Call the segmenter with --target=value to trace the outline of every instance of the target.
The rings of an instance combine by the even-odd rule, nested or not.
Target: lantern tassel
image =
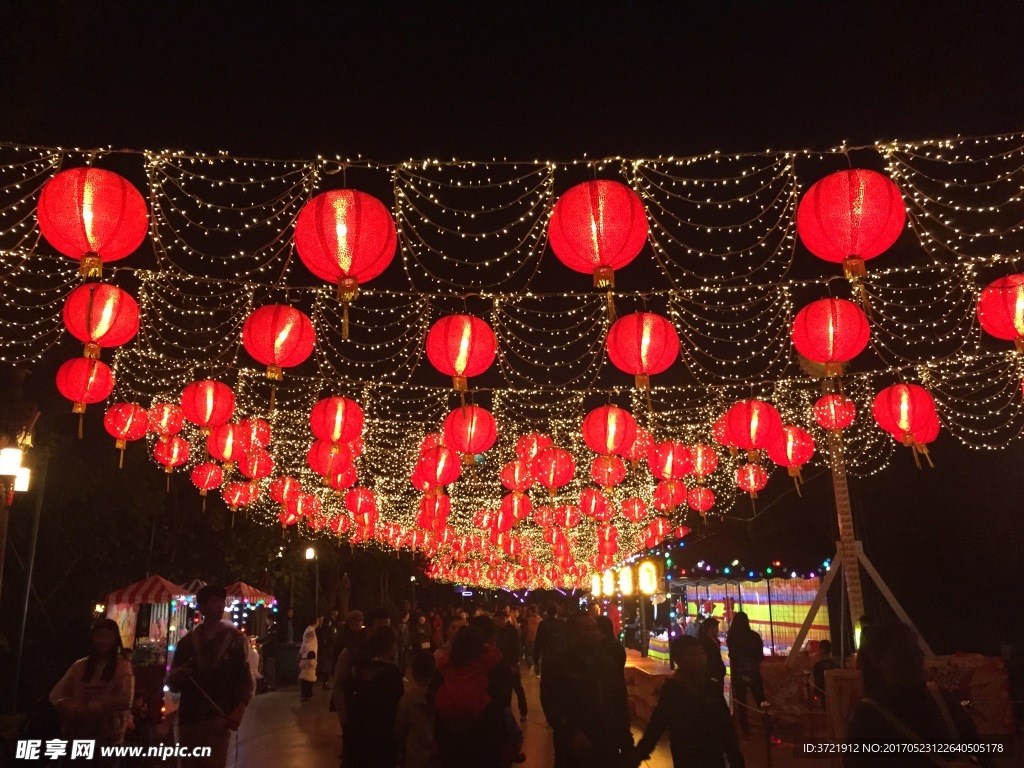
[[[924,444],[916,444],[915,447],[921,454],[923,454],[928,463],[929,467],[933,469],[936,468],[930,456],[927,446]]]
[[[202,498],[201,512],[205,513],[206,509],[207,496],[206,498],[205,494]]]
[[[83,425],[84,413],[79,413],[79,417],[77,429],[77,436],[79,440],[83,439]]]
[[[230,517],[231,521],[230,526],[233,530],[235,522],[235,517],[234,510],[231,510]]]
[[[119,470],[123,469],[124,457],[124,448],[122,448],[121,450],[120,448],[119,463]]]
[[[272,412],[275,410],[276,402],[276,385],[271,384],[270,392],[269,405],[269,411]]]
[[[342,301],[342,339],[346,341],[349,339],[349,301]]]
[[[166,479],[166,493],[169,493],[170,487],[170,473],[168,473]]]
[[[801,485],[800,480],[797,476],[793,476],[794,485],[798,496],[802,498]]]
[[[914,460],[916,467],[918,470],[922,469],[918,451],[916,445],[911,445]]]

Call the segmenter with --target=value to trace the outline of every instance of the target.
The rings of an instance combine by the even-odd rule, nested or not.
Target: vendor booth
[[[263,636],[272,618],[271,614],[277,611],[277,602],[274,596],[246,583],[239,581],[227,586],[226,617],[241,631],[253,637]]]
[[[172,651],[177,641],[187,629],[186,603],[195,595],[159,576],[155,575],[110,593],[106,598],[106,616],[117,622],[124,647],[133,651],[132,660],[134,666],[141,667],[153,665],[162,667],[166,664],[168,651]]]

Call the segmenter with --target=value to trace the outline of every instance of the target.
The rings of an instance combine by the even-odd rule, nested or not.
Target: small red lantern
[[[243,325],[243,345],[251,357],[267,367],[267,378],[276,381],[282,380],[282,369],[300,365],[313,353],[315,334],[310,318],[302,312],[289,306],[277,304],[262,307],[253,311]]]
[[[238,468],[241,474],[254,481],[260,480],[270,476],[274,472],[275,463],[272,456],[267,452],[261,449],[255,449],[248,452],[238,461]]]
[[[37,213],[41,235],[62,254],[81,261],[80,272],[85,277],[99,277],[103,263],[122,259],[136,250],[145,238],[148,228],[147,204],[137,189],[118,174],[96,168],[82,167],[59,172],[45,184],[40,194]]]
[[[534,475],[538,483],[548,489],[549,495],[554,496],[557,489],[569,483],[575,474],[575,463],[571,454],[563,449],[554,446],[550,446],[540,451],[535,458],[532,465]]]
[[[644,530],[644,545],[649,548],[653,548],[662,542],[671,530],[671,526],[667,519],[663,517],[656,517],[650,521]]]
[[[286,504],[293,497],[301,492],[301,484],[299,480],[289,476],[281,476],[274,479],[270,484],[268,488],[268,496],[274,501],[280,504]]]
[[[184,425],[184,413],[182,408],[174,403],[156,403],[149,409],[148,420],[148,429],[161,438],[176,435],[181,431]]]
[[[344,471],[347,465],[352,463],[351,453],[346,445],[337,443],[332,443],[322,440],[315,440],[307,452],[307,463],[314,472],[326,478],[336,475]]]
[[[873,404],[873,414],[876,421],[882,429],[898,438],[905,445],[913,448],[915,462],[920,469],[918,454],[924,454],[930,466],[934,466],[925,444],[918,440],[917,434],[929,432],[938,419],[934,400],[928,390],[919,385],[900,383],[883,389],[876,397]]]
[[[354,463],[350,460],[336,473],[325,477],[326,484],[333,489],[339,492],[352,486],[357,481],[357,471]]]
[[[839,431],[851,425],[856,417],[856,405],[852,400],[842,393],[833,393],[821,397],[815,404],[813,408],[814,419],[819,426],[828,431]]]
[[[296,524],[299,518],[293,511],[283,510],[278,515],[278,519],[283,529]]]
[[[245,446],[239,438],[238,424],[229,423],[213,428],[207,439],[207,450],[211,456],[227,465],[231,465],[243,455]]]
[[[165,467],[165,471],[168,475],[167,486],[169,491],[170,474],[172,474],[175,467],[185,464],[188,460],[190,453],[190,444],[183,438],[176,436],[169,436],[155,442],[154,451],[154,459]]]
[[[660,511],[671,511],[681,504],[685,503],[687,494],[687,488],[683,483],[676,480],[661,480],[655,487],[653,495],[653,502],[656,509]]]
[[[538,452],[553,445],[552,439],[547,435],[535,432],[531,432],[520,436],[517,440],[515,449],[517,457],[531,463],[538,453]]]
[[[495,359],[497,344],[494,332],[484,320],[470,315],[458,314],[441,318],[429,330],[426,337],[426,350],[429,361],[442,374],[452,377],[454,388],[461,393],[467,391],[467,378],[483,374],[491,365]]]
[[[690,451],[693,464],[693,473],[700,478],[704,478],[714,473],[718,466],[718,457],[717,453],[712,446],[702,444],[698,444],[691,447]]]
[[[104,416],[104,426],[108,432],[116,441],[115,446],[120,452],[119,467],[123,467],[124,450],[128,441],[135,441],[145,437],[148,430],[148,411],[137,404],[129,403],[116,403],[108,408]]]
[[[461,473],[461,464],[456,453],[450,449],[442,446],[425,451],[421,456],[419,463],[432,488],[443,487],[449,485],[457,480]]]
[[[788,473],[794,480],[798,495],[802,495],[799,488],[802,483],[801,467],[812,458],[815,448],[813,437],[805,430],[795,425],[785,425],[776,442],[768,448],[767,452],[770,459],[777,464],[788,469]]]
[[[881,254],[894,244],[902,232],[906,219],[906,209],[898,188],[890,179],[880,173],[863,169],[849,169],[828,175],[810,187],[798,206],[796,220],[798,233],[802,242],[814,255],[826,261],[843,264],[847,277],[859,277],[865,274],[864,262]]]
[[[530,466],[528,461],[521,459],[517,459],[509,462],[503,467],[500,473],[500,479],[503,486],[509,490],[514,491],[526,491],[533,485],[534,480]]]
[[[342,514],[338,514],[331,519],[329,523],[329,527],[332,533],[337,536],[343,536],[351,530],[352,522],[348,516]]]
[[[984,331],[996,338],[1014,342],[1018,351],[1024,351],[1024,274],[1013,274],[995,280],[983,289],[977,305],[977,317]]]
[[[376,494],[371,490],[364,487],[354,487],[345,494],[344,501],[345,507],[352,516],[355,523],[358,527],[368,528],[375,525],[378,514]]]
[[[248,506],[256,501],[259,496],[259,488],[249,483],[233,482],[227,484],[222,491],[222,497],[232,514],[240,508]],[[232,526],[234,523],[234,516],[232,516]]]
[[[677,480],[692,471],[694,466],[692,454],[689,447],[678,441],[665,441],[652,446],[648,453],[647,461],[651,473],[660,480]]]
[[[650,449],[654,443],[653,435],[647,430],[637,425],[635,436],[633,441],[627,449],[623,452],[623,457],[631,462],[634,467],[642,460],[646,460]]]
[[[244,452],[258,448],[264,448],[269,444],[271,437],[271,426],[266,420],[259,418],[250,418],[238,421],[235,430],[236,437]]]
[[[191,479],[195,486],[199,489],[201,497],[203,497],[202,510],[205,511],[206,507],[206,497],[209,490],[220,487],[223,482],[223,472],[220,466],[211,462],[198,464],[191,472]]]
[[[624,480],[626,475],[626,469],[622,460],[616,456],[598,456],[592,461],[590,473],[592,480],[598,485],[605,489],[616,486]]]
[[[549,225],[549,243],[557,258],[572,270],[593,275],[595,288],[614,287],[614,270],[624,268],[639,254],[647,240],[648,222],[642,202],[633,190],[618,182],[607,180],[593,180],[575,186],[563,193],[554,206]]]
[[[630,522],[635,523],[639,523],[647,516],[648,510],[646,503],[641,499],[637,497],[632,497],[624,500],[621,505],[621,512],[624,518]]]
[[[328,397],[317,402],[310,413],[310,425],[312,433],[320,440],[336,443],[349,443],[361,436],[364,425],[364,414],[358,403],[346,397]]]
[[[451,502],[449,497],[443,494],[435,494],[422,497],[419,504],[419,513],[416,519],[417,526],[427,530],[442,530],[446,525],[451,509]]]
[[[443,427],[446,443],[462,456],[463,461],[468,464],[473,464],[475,455],[485,452],[493,446],[497,438],[497,427],[493,416],[485,409],[475,405],[468,405],[452,410],[445,420]]]
[[[593,410],[583,419],[582,432],[585,442],[590,449],[601,455],[622,453],[632,444],[636,433],[636,423],[633,417],[628,411],[613,405],[606,405]]]
[[[535,524],[539,527],[547,529],[553,527],[555,520],[555,511],[551,506],[545,505],[539,505],[532,508],[531,518]]]
[[[586,488],[581,491],[579,498],[579,505],[580,509],[584,515],[598,521],[610,521],[614,515],[614,509],[609,503],[605,495],[599,490],[591,488]]]
[[[338,296],[343,306],[343,338],[348,339],[348,304],[357,297],[359,285],[379,276],[393,260],[397,246],[397,235],[394,221],[389,211],[377,198],[355,190],[342,189],[323,192],[309,201],[300,212],[296,220],[294,240],[299,257],[309,270],[325,281],[336,284]]]
[[[63,321],[70,334],[85,344],[85,357],[92,358],[98,357],[101,349],[121,346],[131,340],[139,330],[139,307],[135,300],[126,292],[115,286],[102,283],[92,283],[79,286],[70,293],[63,308]]]
[[[870,338],[870,328],[863,310],[854,303],[841,299],[827,298],[813,302],[799,311],[794,319],[792,330],[792,339],[797,352],[812,362],[824,364],[826,376],[842,375],[842,364],[854,358],[864,350]]]
[[[634,375],[637,388],[647,390],[650,385],[650,376],[664,372],[675,362],[679,355],[679,338],[673,324],[667,319],[655,313],[639,312],[619,318],[609,329],[606,345],[609,357],[614,366],[625,373]]]
[[[766,470],[758,464],[750,463],[737,468],[736,473],[736,482],[738,487],[749,493],[752,499],[756,499],[758,492],[762,490],[768,484],[768,474]]]
[[[576,507],[572,505],[562,505],[555,509],[555,524],[563,528],[573,529],[580,525],[582,517],[581,511]]]
[[[703,486],[695,486],[690,488],[687,494],[687,504],[693,509],[703,515],[710,510],[715,501],[715,494],[711,489]]]
[[[287,511],[291,512],[298,518],[307,518],[321,513],[322,509],[322,504],[319,498],[313,494],[305,494],[299,493],[290,498],[286,505]]]
[[[82,437],[82,417],[88,405],[101,402],[111,394],[114,384],[114,379],[110,368],[100,360],[82,357],[69,360],[62,364],[56,373],[56,385],[61,395],[73,403],[72,412],[80,415],[78,427],[78,437]]]
[[[748,399],[737,402],[727,411],[726,418],[729,439],[734,440],[737,447],[750,452],[765,449],[777,440],[782,428],[782,420],[778,411],[769,403],[756,399]]]
[[[501,512],[511,515],[512,519],[516,522],[521,522],[525,520],[529,517],[532,507],[532,502],[528,496],[521,492],[512,492],[503,497],[501,504]]]
[[[232,389],[223,383],[211,380],[196,381],[186,386],[182,393],[181,406],[184,418],[200,428],[201,433],[208,434],[211,428],[227,423],[234,413],[235,399]]]

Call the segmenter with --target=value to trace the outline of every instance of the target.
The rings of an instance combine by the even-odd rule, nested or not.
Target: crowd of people
[[[556,605],[415,611],[378,609],[317,617],[301,630],[288,610],[264,637],[262,670],[253,669],[249,639],[224,619],[224,589],[208,585],[199,591],[196,605],[205,620],[179,641],[166,679],[168,687],[180,696],[176,738],[181,744],[211,746],[211,756],[189,760],[189,765],[224,767],[232,731],[238,730],[260,677],[268,689],[277,686],[276,661],[282,644],[296,646],[300,707],[329,702],[340,723],[342,768],[506,768],[529,761],[521,728],[529,710],[521,676],[532,673],[540,679],[540,704],[551,733],[556,768],[630,768],[641,765],[667,730],[674,766],[744,767],[740,738],[723,694],[725,671],[717,621],[708,617],[695,634],[676,637],[670,647],[674,674],[663,683],[656,708],[640,740],[634,743],[624,671],[627,655],[608,618],[595,611],[567,611]],[[866,694],[849,723],[850,738],[857,741],[977,740],[970,720],[960,707],[924,682],[923,659],[909,626],[877,625],[865,631],[860,656]],[[104,619],[93,625],[91,653],[74,664],[50,694],[67,738],[90,738],[105,746],[123,743],[133,695],[132,666],[123,655],[116,623]],[[734,613],[726,638],[734,703],[741,732],[748,729],[747,713],[765,699],[760,673],[764,644],[742,612]],[[845,761],[850,766],[874,765],[853,755]],[[836,665],[829,655],[815,675]],[[331,695],[314,697],[316,684]]]

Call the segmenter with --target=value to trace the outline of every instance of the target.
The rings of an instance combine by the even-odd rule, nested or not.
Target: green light
[[[772,573],[772,569],[771,567],[767,567],[765,572],[767,573],[765,574],[770,574]]]

